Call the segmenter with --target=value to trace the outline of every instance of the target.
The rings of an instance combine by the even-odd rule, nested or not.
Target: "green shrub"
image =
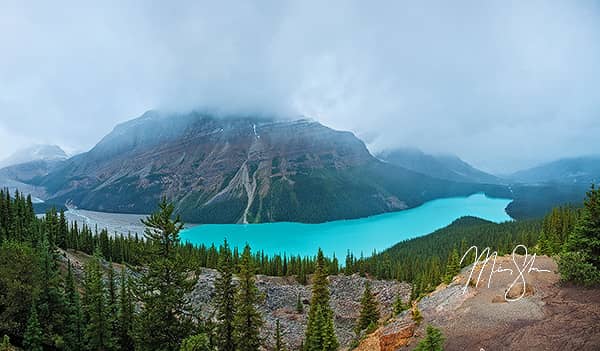
[[[199,335],[194,335],[187,338],[183,340],[182,345],[181,343],[180,351],[207,351],[211,350],[209,339],[206,334],[197,334]]]
[[[568,252],[561,255],[558,261],[558,267],[562,282],[568,281],[587,286],[592,286],[600,283],[600,271],[592,264],[588,262],[587,255],[581,252]]]
[[[426,335],[424,339],[420,341],[414,351],[443,351],[444,337],[440,329],[434,327],[429,324],[426,329]]]

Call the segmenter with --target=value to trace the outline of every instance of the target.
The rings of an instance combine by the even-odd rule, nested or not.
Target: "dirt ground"
[[[536,258],[534,266],[541,270],[547,270],[551,272],[526,272],[523,276],[527,285],[525,296],[516,301],[506,301],[505,292],[515,279],[520,277],[510,257],[499,257],[495,265],[513,269],[513,273],[506,271],[493,274],[489,288],[488,283],[491,266],[486,267],[477,287],[469,287],[466,293],[462,294],[469,272],[465,270],[447,289],[454,295],[441,291],[423,300],[420,304],[425,320],[424,325],[430,323],[440,327],[446,336],[445,350],[600,350],[600,289],[588,289],[560,284],[555,261],[548,257],[541,256]],[[520,278],[509,295],[516,299],[523,293],[523,285]],[[476,279],[478,272],[474,272],[472,281]],[[517,261],[521,263],[524,257],[520,256]],[[457,293],[457,287],[461,294]]]

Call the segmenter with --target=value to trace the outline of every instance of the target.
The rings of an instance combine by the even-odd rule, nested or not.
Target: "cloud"
[[[372,150],[401,146],[415,146],[431,152],[453,152],[486,169],[503,172],[557,157],[600,150],[600,46],[600,8],[593,2],[559,1],[498,1],[416,2],[313,1],[133,2],[104,1],[93,4],[5,1],[0,16],[0,128],[13,137],[0,139],[0,157],[28,142],[50,142],[81,150],[91,146],[118,123],[155,108],[176,112],[205,107],[228,113],[269,114],[281,116],[308,115],[332,127],[351,130],[366,140]]]

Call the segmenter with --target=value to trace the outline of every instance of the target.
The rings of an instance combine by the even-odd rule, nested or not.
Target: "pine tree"
[[[107,279],[108,287],[107,303],[108,319],[109,326],[111,335],[113,339],[113,346],[116,350],[120,347],[116,339],[119,334],[118,315],[119,306],[117,294],[117,288],[114,268],[111,261],[109,262],[109,266]]]
[[[79,294],[76,290],[70,261],[68,261],[67,275],[65,279],[65,327],[63,335],[64,343],[64,349],[67,351],[78,351],[83,349],[83,318],[82,314]]]
[[[422,322],[423,318],[423,317],[419,309],[417,304],[415,303],[412,310],[412,318],[418,326]]]
[[[209,337],[205,334],[199,334],[188,337],[183,340],[179,351],[212,351],[215,349],[211,347]]]
[[[296,312],[299,314],[303,314],[304,312],[304,308],[303,304],[301,300],[301,299],[299,292],[297,296],[296,307]]]
[[[100,250],[97,248],[93,257],[85,266],[84,289],[84,309],[86,322],[85,337],[86,345],[89,350],[98,351],[110,350],[114,347],[111,331],[110,318],[108,309],[105,285],[103,279]]]
[[[235,351],[234,328],[233,322],[235,314],[235,286],[233,283],[233,266],[231,252],[226,240],[220,249],[220,254],[218,266],[219,276],[215,283],[215,300],[217,311],[217,327],[218,347],[220,351]]]
[[[40,271],[41,275],[40,279],[41,283],[38,299],[39,321],[43,328],[46,335],[53,336],[61,333],[63,323],[62,319],[64,302],[60,289],[60,278],[58,268],[56,262],[56,252],[47,239],[44,239],[40,249]]]
[[[260,330],[263,324],[262,318],[256,307],[260,299],[259,292],[255,284],[255,270],[251,253],[250,246],[246,245],[240,260],[240,270],[239,274],[240,282],[236,298],[236,312],[234,320],[235,333],[237,350],[242,351],[253,351],[258,350],[261,345]]]
[[[578,252],[584,253],[588,258],[587,262],[591,263],[595,268],[600,269],[600,189],[592,185],[591,189],[587,192],[580,218],[575,226],[574,231],[566,246],[567,251]]]
[[[43,332],[40,326],[37,313],[37,308],[35,302],[31,308],[30,316],[29,317],[26,330],[24,335],[23,344],[25,350],[30,351],[43,351],[42,342],[43,344]]]
[[[299,272],[297,276],[297,280],[300,284],[305,285],[309,282],[308,281],[305,266],[306,265],[302,264],[301,263]]]
[[[333,326],[333,313],[329,304],[329,294],[326,265],[322,250],[320,248],[317,255],[315,272],[313,276],[312,296],[307,325],[304,347],[305,351],[323,351],[335,350],[339,346]]]
[[[284,351],[285,349],[283,345],[283,342],[281,332],[281,328],[279,319],[276,320],[275,339],[275,351]]]
[[[179,233],[183,226],[180,217],[176,216],[174,220],[171,219],[174,213],[174,206],[163,199],[159,206],[159,210],[141,222],[146,226],[145,235],[149,252],[147,272],[141,277],[139,294],[142,306],[135,328],[137,350],[146,351],[171,351],[178,350],[183,339],[191,334],[194,325],[191,316],[191,307],[186,296],[194,289],[197,279],[189,277],[192,273],[181,254],[177,250],[180,241]]]
[[[133,350],[134,348],[133,334],[134,316],[134,309],[132,291],[132,286],[131,278],[126,273],[123,267],[121,271],[118,315],[118,344],[121,350]]]
[[[432,326],[428,325],[426,329],[426,335],[424,339],[420,341],[414,351],[443,351],[444,337],[442,333],[439,329]]]
[[[587,193],[582,211],[573,232],[570,236],[565,245],[565,252],[561,256],[559,260],[559,270],[562,280],[572,281],[577,283],[591,286],[592,285],[600,284],[600,188],[596,188],[593,184],[591,188]]]
[[[0,312],[0,329],[10,335],[23,335],[26,328],[29,315],[36,291],[39,287],[40,268],[38,251],[33,249],[29,245],[11,240],[0,243]]]
[[[409,308],[409,306],[403,302],[400,296],[401,295],[397,295],[393,307],[393,315],[395,316],[401,313]]]
[[[365,287],[363,295],[361,301],[361,309],[359,318],[356,327],[357,334],[373,325],[377,325],[378,321],[380,317],[377,302],[371,290],[371,285],[368,279],[365,283]]]
[[[12,345],[11,345],[9,336],[5,334],[0,345],[0,351],[12,351],[13,349]]]
[[[453,281],[454,276],[458,274],[460,270],[460,259],[456,247],[454,247],[450,255],[449,254],[448,262],[446,268],[446,273],[444,279],[444,283],[448,284]]]
[[[322,321],[321,328],[321,341],[323,346],[322,350],[329,351],[333,351],[339,349],[339,343],[335,334],[335,329],[331,310],[329,311],[323,310],[321,311],[322,315],[321,320]]]

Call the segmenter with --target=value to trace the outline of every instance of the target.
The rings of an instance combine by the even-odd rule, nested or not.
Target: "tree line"
[[[349,252],[342,269],[335,258],[327,259],[320,249],[315,257],[271,256],[252,252],[247,245],[240,253],[225,242],[218,247],[197,247],[179,242],[179,232],[183,227],[172,206],[163,200],[157,211],[144,220],[145,236],[109,236],[108,232],[68,223],[63,212],[50,211],[39,219],[34,213],[31,197],[0,191],[0,332],[28,350],[255,350],[264,343],[259,332],[264,322],[257,308],[262,298],[255,285],[256,273],[295,276],[302,282],[312,281],[312,295],[303,350],[336,350],[339,346],[334,330],[333,313],[329,302],[328,275],[339,272],[412,282],[413,288],[412,299],[417,299],[443,282],[449,282],[461,267],[473,261],[468,258],[460,265],[460,258],[469,246],[490,247],[500,254],[510,253],[517,244],[524,244],[537,253],[557,255],[562,280],[593,286],[600,282],[600,190],[593,187],[588,191],[582,208],[557,207],[542,219],[497,224],[475,218],[461,218],[449,226],[426,236],[402,242],[381,253],[357,259]],[[190,293],[195,286],[200,267],[212,267],[220,272],[215,295],[217,315],[204,320],[190,302]],[[378,325],[379,311],[368,283],[361,302],[361,313],[356,325],[357,335]],[[64,250],[80,251],[90,255],[85,261],[82,277],[77,278],[71,263],[63,256]],[[278,350],[285,348],[278,322],[275,343]],[[397,299],[393,312],[399,313],[408,308],[408,303]]]
[[[180,243],[179,232],[184,226],[178,216],[174,216],[174,207],[165,201],[161,202],[158,210],[143,221],[146,228],[143,238],[108,237],[106,231],[94,232],[84,226],[79,230],[76,223],[68,227],[64,214],[51,211],[41,218],[35,216],[31,199],[18,193],[11,197],[8,192],[0,191],[0,302],[0,334],[5,335],[4,344],[10,340],[28,350],[154,350],[158,351],[179,350],[258,350],[264,343],[260,336],[263,319],[257,307],[262,298],[255,284],[255,277],[261,264],[267,269],[276,261],[262,254],[253,254],[247,245],[239,255],[224,242],[216,255],[216,267],[221,274],[216,285],[216,304],[219,310],[216,318],[203,319],[190,300],[191,293],[197,282],[198,272],[196,258],[204,252]],[[333,326],[333,313],[329,306],[328,271],[334,260],[327,260],[320,249],[316,257],[302,259],[302,263],[283,257],[281,270],[287,272],[303,272],[302,264],[306,265],[305,273],[314,276],[313,293],[304,350],[335,350],[339,346]],[[92,255],[84,257],[85,264],[81,279],[76,279],[73,266],[59,249],[69,249],[73,245],[83,252],[93,247]],[[137,262],[139,266],[116,265],[106,259],[115,254],[124,263]],[[275,343],[280,351],[285,348],[279,329]],[[236,284],[233,280],[234,273],[239,278]],[[120,272],[115,272],[115,266],[121,266]]]

